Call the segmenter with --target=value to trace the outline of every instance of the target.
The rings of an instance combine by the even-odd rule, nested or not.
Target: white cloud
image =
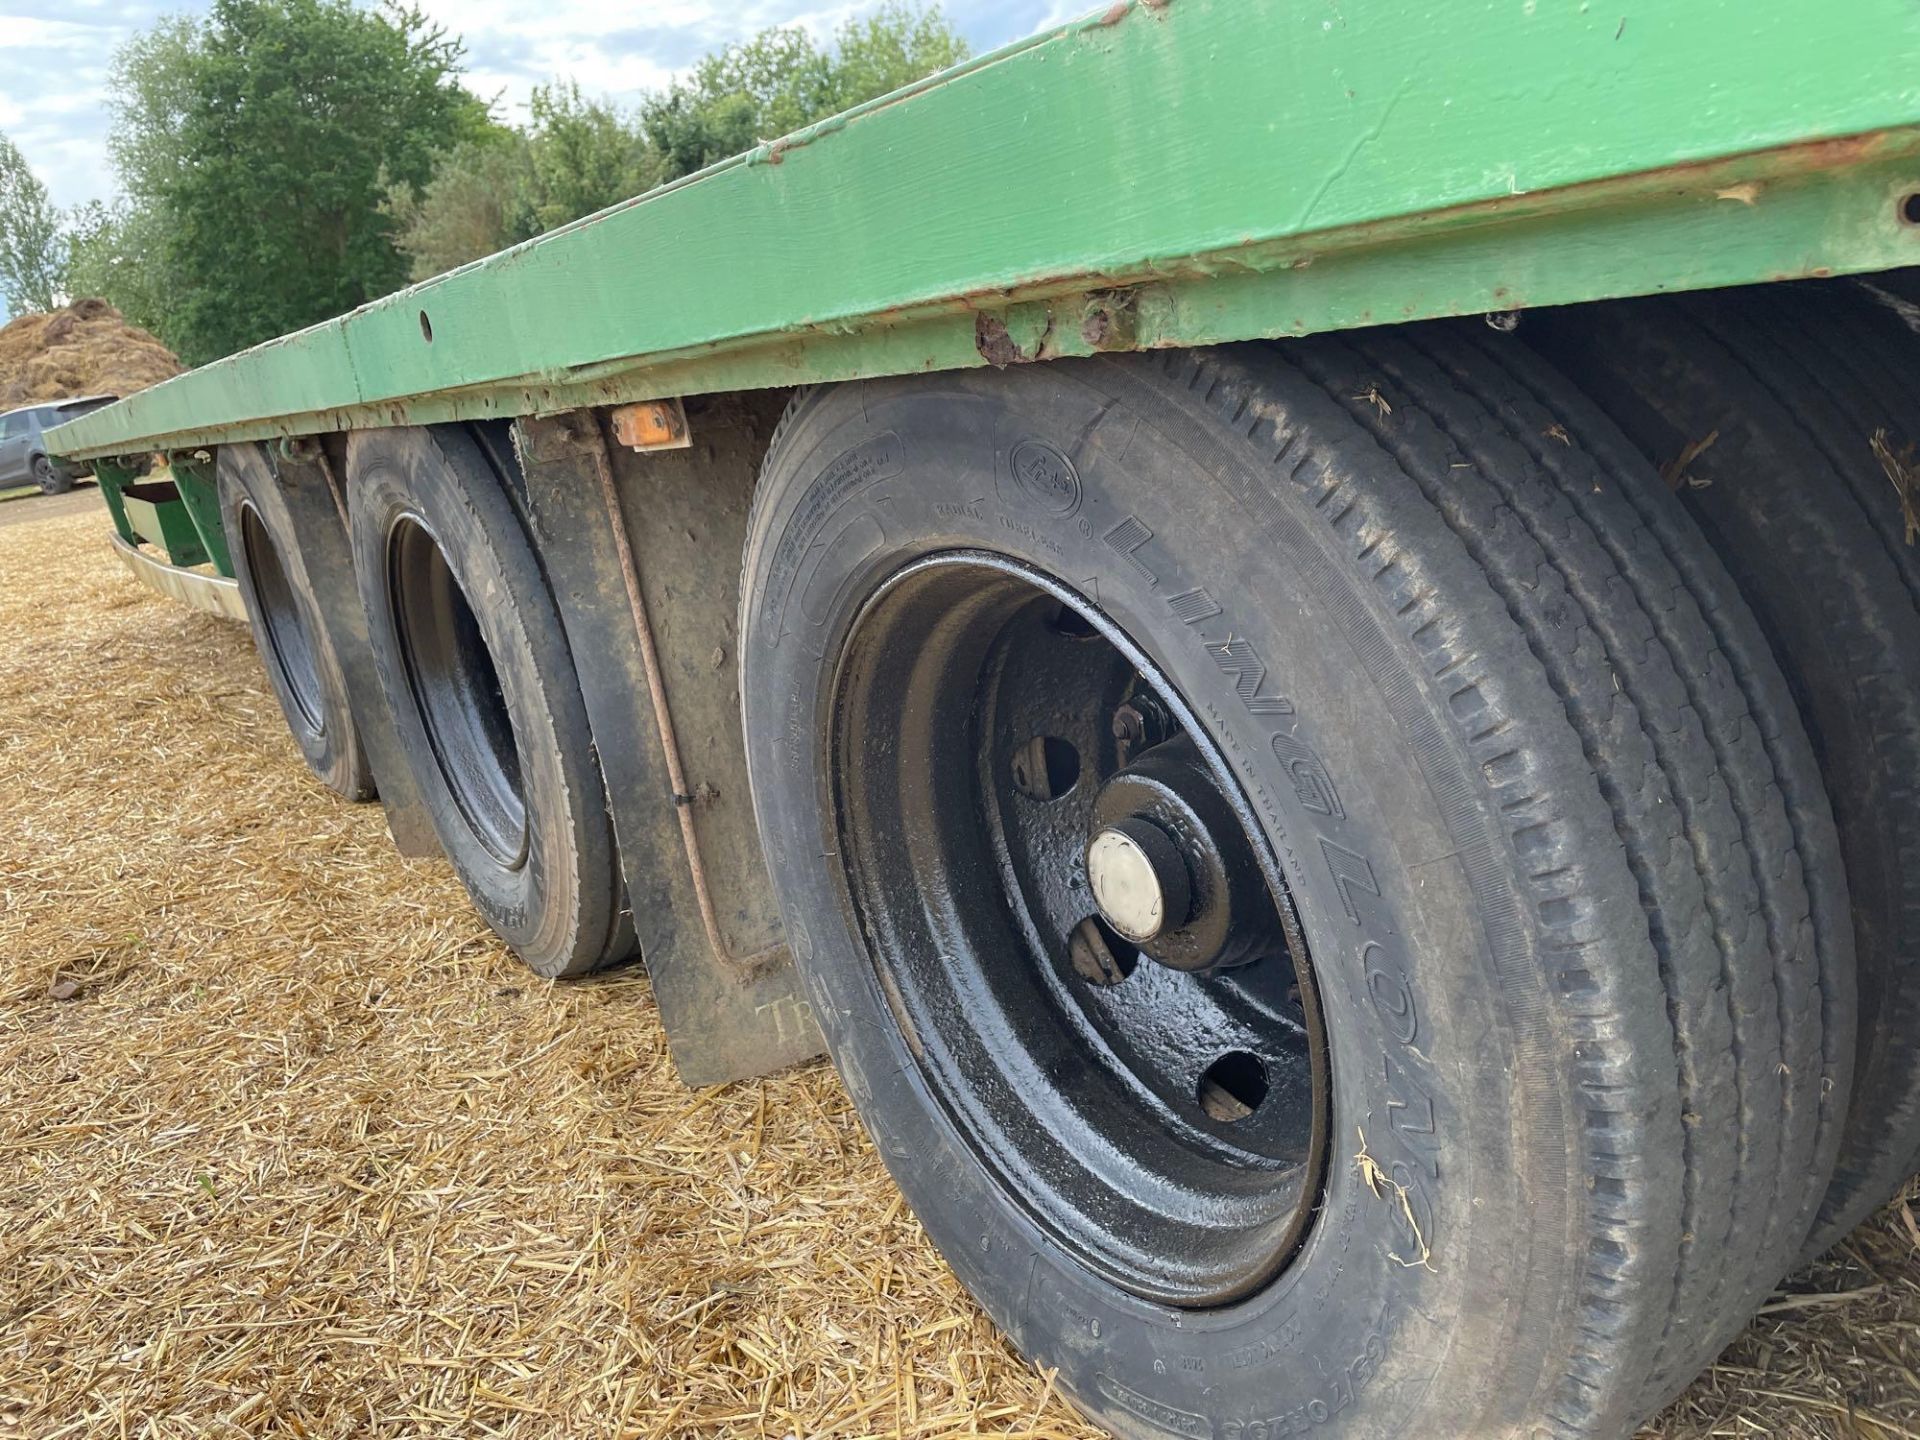
[[[59,204],[68,205],[110,194],[113,184],[105,148],[107,83],[113,51],[138,29],[158,18],[160,7],[151,0],[75,0],[0,0],[0,127],[20,148]]]

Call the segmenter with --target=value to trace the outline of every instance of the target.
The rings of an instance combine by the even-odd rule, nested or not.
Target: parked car
[[[0,488],[31,482],[48,494],[67,492],[87,471],[75,469],[48,454],[43,437],[45,432],[91,411],[112,403],[119,397],[112,395],[97,395],[27,407],[0,414]]]

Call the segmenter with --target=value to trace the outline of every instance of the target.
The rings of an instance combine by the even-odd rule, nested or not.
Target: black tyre
[[[628,957],[634,944],[605,797],[577,677],[557,610],[521,517],[481,447],[460,427],[355,432],[348,447],[354,562],[376,662],[405,754],[444,848],[482,915],[532,969],[549,978],[583,975]]]
[[[1776,650],[1817,751],[1836,817],[1850,886],[1859,967],[1860,1025],[1852,1104],[1835,1176],[1810,1242],[1810,1254],[1831,1246],[1920,1168],[1920,701],[1920,551],[1915,548],[1913,444],[1920,439],[1920,344],[1895,321],[1837,285],[1658,299],[1541,315],[1522,329],[1600,401],[1649,457],[1668,469],[1678,493],[1737,580]]]
[[[314,775],[331,790],[356,803],[373,798],[375,789],[367,756],[351,713],[346,682],[294,535],[293,521],[267,459],[256,445],[234,445],[219,451],[218,490],[221,518],[255,644],[294,741]]]
[[[1543,368],[1523,380],[1455,329],[850,385],[797,399],[770,452],[748,540],[743,609],[744,716],[760,827],[793,947],[836,1061],[894,1176],[967,1286],[1077,1403],[1122,1436],[1622,1435],[1715,1353],[1793,1256],[1827,1177],[1852,1028],[1846,937],[1816,933],[1802,876],[1839,886],[1812,760],[1753,621],[1648,468],[1609,425]],[[1090,890],[1129,843],[1126,897],[1117,911]]]
[[[46,455],[37,455],[32,460],[32,475],[34,482],[43,493],[51,495],[70,492],[75,484],[72,475]]]

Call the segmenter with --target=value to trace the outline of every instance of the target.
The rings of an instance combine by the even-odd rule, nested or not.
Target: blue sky
[[[799,23],[824,36],[849,17],[874,8],[871,0],[652,0],[628,7],[585,0],[427,0],[420,7],[468,45],[466,84],[485,99],[501,98],[501,114],[518,119],[532,85],[556,78],[576,79],[587,91],[627,102],[666,83],[701,54],[773,24]],[[128,37],[164,14],[204,11],[204,0],[0,0],[0,123],[62,207],[112,196],[114,182],[104,140],[111,120],[106,78],[113,53]],[[946,0],[943,9],[979,52],[1091,8],[1095,0]]]

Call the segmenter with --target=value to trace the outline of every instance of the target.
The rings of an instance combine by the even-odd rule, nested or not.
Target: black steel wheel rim
[[[244,501],[239,508],[240,538],[258,620],[266,633],[270,660],[305,729],[317,739],[326,735],[323,692],[309,621],[288,576],[281,555],[256,506]]]
[[[1276,859],[1213,740],[1146,654],[1082,597],[1015,560],[968,550],[928,556],[886,579],[858,612],[840,654],[826,739],[843,892],[881,993],[929,1093],[1010,1202],[1096,1273],[1142,1298],[1189,1307],[1228,1303],[1268,1284],[1297,1252],[1322,1193],[1328,1143],[1328,1057],[1309,956]],[[1124,940],[1089,885],[1089,835],[1157,825],[1174,840],[1192,884],[1192,922],[1137,945]],[[1193,933],[1204,936],[1204,956],[1181,946]],[[1208,925],[1228,898],[1230,924]]]
[[[483,848],[504,868],[517,869],[526,862],[529,848],[528,823],[519,755],[498,673],[479,623],[437,537],[422,516],[402,515],[387,532],[387,580],[398,648],[412,697],[447,790]]]

